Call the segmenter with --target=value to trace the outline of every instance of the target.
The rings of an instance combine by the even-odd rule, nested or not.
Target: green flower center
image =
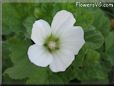
[[[59,50],[60,46],[60,39],[56,36],[51,34],[51,35],[46,38],[44,42],[44,46],[50,53],[51,51],[51,53],[56,51]]]

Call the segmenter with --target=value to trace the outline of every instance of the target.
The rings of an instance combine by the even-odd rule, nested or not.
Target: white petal
[[[63,47],[63,48],[71,50],[73,52],[74,52],[75,55],[77,55],[80,49],[81,49],[85,42],[84,37],[84,33],[83,29],[79,26],[75,27],[74,27],[70,29],[63,32],[64,33],[60,35],[62,36],[60,37],[62,42],[61,45],[62,43],[61,47]]]
[[[73,53],[71,52],[70,51],[70,50],[63,49],[59,51],[58,52],[53,54],[53,60],[51,64],[50,63],[49,67],[53,72],[60,72],[64,71],[70,66],[73,61],[75,57]]]
[[[55,33],[57,33],[59,30],[68,28],[69,27],[73,26],[73,25],[75,22],[76,21],[73,15],[71,15],[73,14],[65,10],[64,10],[57,12],[57,13],[54,17],[51,25],[52,31]]]
[[[49,25],[46,21],[42,20],[39,20],[35,21],[35,23],[33,25],[32,31],[31,38],[36,44],[42,45],[44,41],[44,40],[47,36],[51,34],[51,30]]]
[[[30,46],[28,50],[28,56],[30,61],[34,64],[38,66],[45,67],[49,65],[52,61],[53,59],[51,54],[44,49],[45,48],[39,45],[35,44],[31,46]]]

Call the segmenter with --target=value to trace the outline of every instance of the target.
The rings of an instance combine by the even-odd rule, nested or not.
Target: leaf
[[[100,64],[100,55],[97,51],[90,49],[88,49],[87,52],[84,57],[82,64],[78,69],[72,71],[76,72],[75,73],[75,77],[76,76],[78,80],[80,80],[84,82],[87,81],[91,81],[89,82],[97,80],[100,81],[107,81],[108,75],[107,77],[107,73],[102,70],[102,66]],[[82,57],[77,57],[80,58]],[[74,67],[76,66],[75,64]]]
[[[35,17],[31,16],[32,17],[28,17],[24,20],[23,24],[26,29],[26,34],[25,32],[26,37],[31,38],[32,27],[34,22],[35,22],[36,18],[35,20]]]
[[[105,60],[107,60],[110,64],[110,66],[114,65],[114,52],[113,54],[114,50],[114,47],[113,49],[114,45],[114,31],[110,32],[109,34],[105,39],[105,55],[106,53]],[[107,62],[106,61],[106,63],[107,63]]]
[[[8,46],[5,41],[2,43],[2,49],[1,47],[2,51],[2,67],[3,65],[2,70],[4,73],[5,69],[12,65],[11,62],[10,58],[9,57],[10,51],[9,53]],[[7,64],[6,65],[6,63],[7,63]]]
[[[46,84],[64,84],[64,82],[62,78],[60,78],[62,77],[57,75],[59,74],[54,74],[52,75],[53,74],[49,75],[47,81],[46,79]]]
[[[31,41],[24,38],[23,36],[19,35],[17,36],[15,36],[11,38],[8,40],[7,39],[7,44],[11,53],[10,55],[11,59],[11,61],[15,64],[16,64],[25,58],[27,58],[27,52],[28,48],[31,43]],[[21,32],[21,34],[22,34],[22,33]]]
[[[38,85],[46,83],[47,78],[47,74],[45,70],[44,71],[40,69],[36,71],[35,72],[32,76],[28,76],[30,77],[27,81],[26,83],[29,84],[34,84]]]
[[[11,77],[15,79],[16,78],[17,79],[19,77],[20,80],[20,77],[24,77],[27,75],[24,76],[24,74],[21,76],[22,75],[18,73],[20,72],[21,73],[20,71],[24,71],[22,72],[23,74],[25,70],[26,72],[26,68],[24,68],[23,70],[24,65],[26,67],[26,62],[25,58],[27,58],[27,54],[28,46],[31,42],[25,39],[24,38],[23,36],[20,35],[16,36],[15,36],[9,39],[7,42],[8,48],[9,46],[11,61],[13,62],[14,66],[15,67],[12,67],[6,70],[6,74],[7,72]],[[17,77],[17,78],[15,77],[16,75]],[[24,61],[25,59],[25,63]],[[17,71],[17,75],[16,73]]]
[[[105,46],[107,52],[112,46],[113,48],[114,40],[114,31],[110,32],[109,34],[105,39],[105,45],[106,47]]]
[[[20,15],[17,10],[13,7],[13,5],[6,3],[4,3],[3,6],[3,14],[2,12],[3,16],[3,34],[7,34],[5,35],[12,33],[10,32],[15,32],[16,33],[21,32],[25,30],[22,25],[22,19]]]
[[[94,16],[94,20],[93,24],[96,28],[98,30],[102,33],[105,38],[109,33],[109,31],[111,27],[109,19],[103,12],[102,10],[98,9],[94,9],[93,15],[96,15]]]
[[[27,61],[26,63],[24,59],[23,61],[19,61],[19,63],[16,63],[18,64],[12,67],[7,69],[4,74],[8,74],[11,78],[16,79],[21,79],[26,78],[31,74],[30,70],[31,70],[29,67],[29,65],[27,65]]]
[[[5,74],[2,79],[2,84],[15,84],[19,83],[24,84],[25,80],[23,79],[19,80],[15,80],[9,77],[8,74]]]
[[[85,45],[90,48],[93,49],[99,49],[102,45],[104,43],[104,39],[103,35],[98,31],[94,29],[96,28],[92,27],[90,29],[86,30],[85,31],[85,38],[86,44]]]
[[[37,66],[33,65],[35,64],[31,64],[27,67],[31,70],[27,70],[30,72],[30,76],[29,74],[27,81],[25,82],[28,84],[43,84],[47,81],[45,80],[48,80],[48,76],[47,69],[45,68],[41,68]]]
[[[100,59],[100,55],[97,51],[90,49],[88,49],[87,52],[86,57],[85,55],[84,66],[90,66],[90,64],[94,65],[95,64],[99,64]]]
[[[78,9],[77,9],[75,13],[76,17],[77,22],[76,20],[76,25],[83,27],[83,29],[87,29],[91,26],[94,21],[94,15],[92,13],[92,9],[88,8],[80,8]]]
[[[8,74],[11,78],[16,79],[23,79],[28,78],[27,81],[27,83],[32,84],[39,84],[44,83],[46,78],[47,78],[46,75],[47,77],[47,73],[45,69],[37,67],[29,62],[27,59],[28,58],[25,59],[16,65],[12,67],[7,69],[4,74]]]
[[[113,46],[108,49],[110,50],[106,53],[108,54],[107,60],[108,58],[111,64],[111,66],[114,66],[114,52],[113,54],[114,50],[114,47],[113,49],[114,44],[113,42]]]
[[[101,61],[100,61],[104,71],[108,72],[111,71],[111,67],[112,67],[111,63],[112,57],[111,57],[106,53],[102,52],[101,55]]]

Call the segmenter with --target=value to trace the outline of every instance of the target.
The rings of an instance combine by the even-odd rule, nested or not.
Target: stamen
[[[51,40],[48,44],[48,47],[51,49],[55,49],[56,47],[56,42],[52,41]]]
[[[52,53],[60,49],[60,42],[59,38],[51,34],[51,35],[46,38],[44,42],[44,46],[48,51]]]

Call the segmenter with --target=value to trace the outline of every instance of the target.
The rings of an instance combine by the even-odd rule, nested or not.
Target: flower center
[[[51,35],[46,38],[44,42],[44,46],[48,51],[52,53],[53,52],[57,51],[60,47],[60,42],[59,38],[51,34]]]
[[[56,47],[56,42],[52,41],[51,40],[48,44],[48,47],[51,49],[55,49]]]

